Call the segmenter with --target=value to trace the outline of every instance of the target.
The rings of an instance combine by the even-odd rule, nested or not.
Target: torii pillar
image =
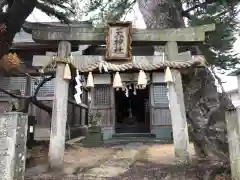
[[[49,153],[48,155],[49,159],[49,165],[51,169],[62,169],[63,163],[64,154],[65,146],[65,141],[66,127],[67,117],[68,95],[69,84],[69,80],[67,80],[63,79],[64,75],[64,73],[65,63],[60,63],[58,62],[56,66],[56,72],[55,85],[54,92],[53,109],[52,113],[51,130],[50,138]],[[61,41],[59,44],[58,49],[58,57],[61,58],[66,58],[70,57],[71,49],[71,45],[69,42],[65,41]]]
[[[189,143],[188,126],[186,118],[186,114],[183,91],[181,74],[180,74],[179,70],[175,69],[171,69],[171,71],[173,78],[173,82],[168,82],[169,100],[169,106],[171,115],[173,132],[174,146],[175,157],[177,162],[180,163],[190,163],[191,159],[189,149]],[[173,61],[178,58],[179,54],[178,53],[178,47],[177,42],[172,41],[168,42],[167,42],[166,46],[167,56],[169,61]]]

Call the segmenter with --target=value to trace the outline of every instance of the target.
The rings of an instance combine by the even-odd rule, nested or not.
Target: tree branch
[[[11,97],[18,99],[27,99],[30,97],[23,96],[21,95],[17,95],[10,92],[1,88],[0,87],[0,92],[2,92],[10,96]]]
[[[8,53],[12,43],[14,37],[17,32],[19,32],[25,20],[31,13],[35,7],[37,0],[8,0],[8,4],[11,4],[8,8],[6,13],[1,13],[0,16],[0,24],[6,26],[6,30],[4,32],[0,33],[0,60],[3,55],[4,55]]]
[[[46,78],[45,78],[40,82],[36,88],[33,96],[37,97],[38,92],[39,92],[41,87],[47,82],[55,78],[55,76],[53,73],[50,77]]]
[[[44,104],[40,101],[36,98],[38,97],[33,96],[32,95],[29,99],[30,102],[39,108],[44,110],[45,111],[50,115],[52,114],[52,108]]]
[[[181,15],[182,13],[182,16],[189,18],[190,16],[189,12],[201,7],[203,7],[207,5],[215,2],[215,0],[206,0],[205,2],[197,4],[184,11],[182,11]]]
[[[25,100],[29,101],[33,104],[39,108],[44,110],[45,111],[49,114],[51,115],[52,113],[52,108],[44,104],[40,101],[37,99],[37,95],[41,87],[47,82],[51,80],[56,76],[53,75],[47,78],[44,78],[39,84],[36,89],[33,96],[27,96],[17,95],[10,92],[1,88],[0,87],[0,92],[2,92],[12,97],[12,98],[21,99],[27,99]]]
[[[32,103],[39,108],[45,110],[47,113],[51,115],[52,113],[52,108],[44,104],[40,101],[37,99],[37,95],[43,85],[47,82],[53,79],[54,77],[55,79],[55,75],[53,73],[50,77],[46,78],[45,78],[40,82],[36,88],[36,89],[32,97],[29,98]]]
[[[1,10],[0,11],[2,12],[3,7],[7,5],[8,4],[7,1],[3,0],[0,2],[0,6]]]
[[[44,3],[37,2],[36,7],[37,8],[44,12],[45,13],[49,16],[54,16],[58,18],[58,19],[63,21],[64,22],[68,24],[70,22],[68,18],[65,13],[60,12],[55,9],[50,7]]]

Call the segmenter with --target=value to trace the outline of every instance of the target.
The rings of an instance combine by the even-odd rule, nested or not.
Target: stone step
[[[117,133],[112,136],[114,138],[154,138],[156,137],[155,134],[147,133]]]
[[[141,142],[141,143],[158,144],[170,144],[174,143],[170,140],[159,139],[153,138],[144,138],[134,137],[136,138],[132,137],[132,138],[127,137],[125,138],[114,138],[109,140],[105,140],[104,143],[105,145],[112,144],[124,144],[133,143],[137,143]]]

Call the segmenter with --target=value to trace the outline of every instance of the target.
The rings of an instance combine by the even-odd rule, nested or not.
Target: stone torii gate
[[[154,55],[152,58],[160,62],[162,61],[175,62],[184,62],[187,64],[194,64],[201,61],[198,56],[193,59],[190,52],[178,53],[178,44],[189,45],[190,42],[192,46],[193,44],[201,42],[205,40],[205,32],[215,30],[215,26],[211,24],[196,27],[182,28],[177,29],[147,30],[134,29],[132,35],[132,40],[133,44],[146,44],[166,47],[166,57],[159,55]],[[70,43],[85,44],[105,44],[106,30],[103,28],[96,29],[85,25],[78,24],[68,25],[30,24],[33,39],[37,42],[44,43],[59,43],[58,56],[60,58],[68,58],[70,55],[71,47]],[[69,81],[63,79],[64,68],[65,64],[61,63],[57,63],[56,68],[55,93],[53,105],[52,122],[50,142],[49,157],[50,166],[53,168],[60,168],[62,167],[65,144],[65,130],[67,118],[67,102]],[[174,81],[174,83],[168,83],[169,93],[169,103],[171,115],[174,141],[174,146],[176,159],[186,162],[190,162],[189,147],[189,141],[187,124],[182,85],[181,75],[179,71],[175,69],[171,69]],[[96,60],[96,61],[103,60],[104,57],[100,56],[82,56],[74,56],[72,63],[81,71],[84,65],[80,63],[87,59]],[[40,67],[44,66],[52,60],[52,56],[34,56],[33,62],[33,66]],[[146,58],[146,57],[137,56],[133,58],[135,61]]]

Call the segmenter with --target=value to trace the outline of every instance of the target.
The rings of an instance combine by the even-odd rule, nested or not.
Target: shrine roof
[[[34,42],[34,40],[32,38],[32,34],[25,32],[22,28],[21,31],[17,33],[16,34],[13,40],[13,43],[21,43]]]
[[[44,44],[40,43],[36,43],[32,38],[32,34],[25,32],[22,28],[21,31],[17,33],[16,34],[13,40],[12,47],[11,45],[11,50],[33,50],[50,49],[57,49],[57,46],[55,45]]]
[[[32,34],[31,34],[27,32],[23,29],[21,29],[21,31],[17,33],[16,34],[13,40],[13,41],[12,45],[10,49],[13,50],[20,50],[18,51],[27,50],[28,52],[31,51],[39,51],[57,51],[58,46],[57,44],[43,43],[39,43],[35,42],[32,38]],[[76,46],[73,46],[74,49],[76,49]]]

